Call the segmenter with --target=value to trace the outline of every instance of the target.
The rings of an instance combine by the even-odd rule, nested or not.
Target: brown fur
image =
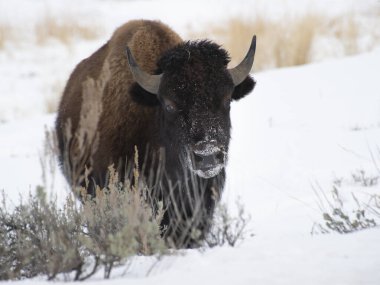
[[[134,145],[138,146],[145,133],[154,131],[156,124],[154,120],[154,109],[139,105],[133,101],[129,95],[129,89],[133,81],[126,56],[125,49],[128,45],[140,67],[147,72],[152,73],[157,69],[156,63],[164,52],[182,42],[181,38],[167,26],[159,22],[138,20],[129,22],[118,28],[108,42],[88,58],[79,63],[71,75],[65,88],[59,108],[57,122],[57,134],[60,142],[64,132],[63,128],[69,118],[72,122],[72,134],[76,131],[79,122],[82,100],[82,84],[89,77],[98,79],[106,60],[108,61],[110,68],[110,77],[103,94],[103,109],[98,128],[100,141],[99,148],[93,158],[96,163],[93,167],[94,173],[104,173],[112,163],[117,164],[122,157],[132,157]],[[60,149],[63,150],[61,141]]]

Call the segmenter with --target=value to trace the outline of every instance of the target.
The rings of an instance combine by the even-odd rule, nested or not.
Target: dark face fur
[[[240,85],[235,86],[227,69],[229,58],[227,52],[215,44],[207,41],[187,42],[169,51],[159,60],[157,73],[163,74],[157,95],[149,93],[136,84],[131,90],[136,101],[145,105],[158,106],[160,120],[161,140],[166,150],[167,158],[176,164],[181,162],[200,177],[211,178],[218,174],[226,165],[231,126],[230,119],[230,104],[232,100],[237,100],[245,96],[254,88],[255,83],[249,75]],[[173,153],[177,157],[172,157]]]

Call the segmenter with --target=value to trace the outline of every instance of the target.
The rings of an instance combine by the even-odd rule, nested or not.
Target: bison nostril
[[[194,158],[197,163],[199,163],[203,161],[203,157],[202,156],[195,153],[194,154]]]
[[[199,142],[203,141],[205,136],[204,132],[200,131],[198,132],[193,135],[193,139],[195,142]]]
[[[224,163],[224,154],[223,152],[219,152],[211,154],[207,154],[199,153],[194,152],[193,155],[194,162],[197,167],[210,167]]]
[[[216,158],[219,162],[223,162],[224,158],[224,154],[222,152],[218,152],[220,153],[216,154]]]

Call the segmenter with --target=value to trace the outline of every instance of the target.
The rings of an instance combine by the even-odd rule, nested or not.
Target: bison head
[[[254,59],[256,44],[256,37],[254,36],[249,50],[243,61],[233,69],[226,69],[230,60],[227,52],[216,44],[209,41],[186,42],[164,53],[157,64],[158,68],[156,75],[150,75],[139,68],[130,51],[127,47],[128,61],[136,83],[131,89],[132,97],[138,102],[145,105],[158,106],[160,125],[160,136],[167,153],[167,157],[175,156],[177,161],[184,162],[187,167],[201,177],[210,178],[218,174],[224,167],[226,163],[230,134],[230,104],[232,100],[239,100],[251,91],[255,87],[255,82],[249,75]]]

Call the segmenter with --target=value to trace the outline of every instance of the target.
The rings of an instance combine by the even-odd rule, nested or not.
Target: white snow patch
[[[203,156],[208,156],[219,152],[222,150],[216,145],[215,144],[216,140],[214,140],[209,142],[201,142],[197,143],[194,149],[193,148],[194,153]],[[201,148],[197,146],[202,145],[202,148]]]
[[[225,167],[223,164],[219,164],[210,169],[204,170],[193,170],[197,175],[203,178],[211,178],[219,174],[221,170]]]

